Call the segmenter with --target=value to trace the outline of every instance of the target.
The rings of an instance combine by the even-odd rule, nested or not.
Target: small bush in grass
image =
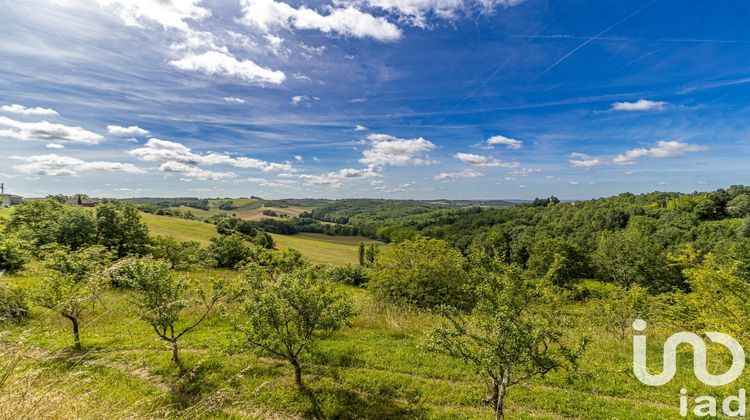
[[[12,237],[4,237],[0,239],[0,271],[14,272],[23,268],[28,259],[28,255],[24,250],[21,241]]]
[[[4,283],[0,283],[0,322],[20,322],[28,316],[28,307],[22,292]]]
[[[233,233],[228,235],[211,238],[211,242],[204,253],[204,260],[207,264],[225,268],[234,268],[251,256],[254,250],[254,246],[247,242],[242,234],[238,233]]]
[[[343,266],[331,267],[328,271],[328,275],[330,279],[336,282],[356,286],[361,286],[368,282],[369,279],[365,270],[360,266],[347,265]]]
[[[394,245],[380,252],[370,273],[371,279],[368,285],[377,296],[398,303],[407,303],[424,308],[432,308],[445,304],[460,308],[468,308],[471,304],[471,296],[466,290],[471,279],[464,268],[465,260],[461,253],[442,240],[428,239],[408,240]]]
[[[174,268],[182,269],[197,265],[201,262],[201,250],[200,243],[193,241],[181,242],[171,237],[158,235],[151,237],[149,251],[155,258],[169,261]]]

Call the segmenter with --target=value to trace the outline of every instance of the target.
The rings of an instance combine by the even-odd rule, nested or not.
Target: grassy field
[[[214,225],[199,221],[176,218],[176,217],[154,215],[146,213],[141,213],[142,219],[148,226],[151,234],[156,235],[171,236],[180,241],[198,241],[203,245],[207,245],[211,237],[218,235]]]
[[[350,264],[356,264],[358,261],[358,247],[360,240],[367,244],[374,243],[381,246],[385,244],[363,237],[357,236],[329,236],[324,234],[310,233],[300,233],[295,235],[282,235],[272,234],[273,238],[276,243],[278,248],[282,249],[293,248],[299,251],[310,260],[316,263],[337,265]]]
[[[322,234],[306,233],[302,233],[294,235],[272,235],[279,249],[293,248],[299,251],[313,263],[341,265],[357,263],[358,255],[358,245],[361,240],[367,243],[381,243],[363,237],[353,236],[330,236]],[[171,236],[180,241],[197,241],[206,246],[209,242],[210,238],[217,235],[214,225],[203,222],[166,216],[160,216],[142,213],[142,217],[148,226],[152,234],[157,235]]]
[[[0,366],[15,360],[17,364],[0,395],[0,417],[11,412],[20,417],[79,418],[165,417],[206,418],[437,418],[441,419],[492,418],[492,412],[483,402],[485,387],[469,368],[460,362],[419,350],[425,332],[441,320],[431,313],[395,307],[374,301],[366,290],[341,286],[354,300],[359,313],[348,327],[322,343],[302,362],[310,392],[304,395],[295,390],[290,368],[282,361],[235,349],[241,338],[234,332],[236,306],[225,306],[184,338],[182,354],[189,370],[181,376],[170,362],[168,350],[145,323],[139,320],[129,300],[129,292],[111,290],[86,318],[82,328],[83,352],[72,352],[69,322],[43,309],[34,307],[31,320],[19,325],[6,325],[0,338]],[[710,389],[697,383],[690,368],[690,351],[680,351],[678,377],[662,388],[642,386],[631,374],[630,339],[620,340],[597,327],[595,302],[575,304],[577,333],[594,339],[577,373],[558,372],[510,389],[507,418],[579,418],[660,419],[677,417],[679,390],[684,384],[691,396],[704,394],[725,395],[750,384],[745,375],[731,388]],[[653,371],[658,371],[663,333],[658,327],[650,335],[649,356]],[[32,268],[18,275],[3,278],[7,281],[31,290],[41,274]],[[202,282],[217,276],[237,276],[233,271],[200,269],[186,274]]]
[[[84,351],[73,352],[69,321],[32,303],[30,319],[20,324],[0,324],[0,419],[21,418],[258,418],[355,418],[368,419],[413,418],[439,419],[492,418],[492,410],[483,402],[486,392],[485,383],[463,362],[420,350],[426,332],[443,320],[434,313],[390,305],[374,299],[366,288],[338,286],[354,300],[357,312],[350,325],[322,342],[301,360],[310,391],[302,394],[295,389],[290,367],[282,360],[261,356],[242,348],[242,337],[235,328],[243,322],[239,303],[225,304],[183,339],[180,350],[188,371],[180,375],[170,360],[169,349],[138,316],[129,291],[110,289],[83,318],[81,329]],[[592,298],[569,303],[574,339],[587,336],[592,340],[576,372],[557,371],[510,388],[507,403],[508,419],[546,418],[637,419],[678,418],[680,388],[685,387],[691,400],[700,395],[713,395],[722,398],[750,385],[750,377],[746,373],[730,386],[713,388],[700,384],[692,373],[692,351],[685,345],[678,350],[678,375],[664,387],[647,387],[632,375],[632,338],[621,339],[603,329],[599,301]],[[301,234],[291,236],[273,235],[280,248],[295,247],[315,262],[354,263],[360,237],[333,237],[315,234]],[[214,226],[200,222],[161,216],[143,215],[153,233],[205,243],[215,233]],[[677,328],[654,320],[648,326],[648,361],[651,372],[660,372],[662,343]],[[32,293],[44,274],[37,261],[18,274],[0,276],[0,280]],[[197,268],[181,273],[204,285],[216,277],[235,278],[241,274],[231,270]],[[721,373],[728,365],[727,358],[711,357],[710,372]],[[712,354],[722,355],[721,351],[711,347]]]

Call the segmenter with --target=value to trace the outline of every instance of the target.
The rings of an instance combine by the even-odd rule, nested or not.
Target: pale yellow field
[[[364,237],[356,236],[329,236],[324,234],[308,233],[300,233],[295,235],[284,235],[272,234],[274,240],[278,248],[283,249],[292,248],[296,249],[312,261],[316,263],[337,265],[354,264],[358,263],[358,247],[360,240],[368,244],[374,243],[383,246],[384,244]]]

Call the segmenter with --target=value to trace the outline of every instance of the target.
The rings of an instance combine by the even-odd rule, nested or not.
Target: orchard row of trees
[[[251,245],[253,252],[242,261],[239,281],[218,278],[199,284],[183,272],[175,271],[169,260],[147,256],[130,255],[122,258],[102,245],[83,246],[73,250],[58,243],[40,247],[35,254],[43,266],[40,280],[26,293],[3,284],[0,288],[0,322],[22,321],[30,314],[27,299],[69,321],[73,347],[80,352],[84,347],[83,321],[93,313],[95,303],[102,311],[110,301],[102,298],[111,288],[132,290],[130,302],[141,320],[149,325],[154,334],[171,348],[171,357],[177,369],[186,370],[179,353],[181,340],[197,328],[221,305],[237,319],[236,325],[240,334],[232,349],[251,350],[288,361],[294,372],[295,383],[303,389],[301,358],[317,341],[340,328],[354,313],[351,300],[334,287],[328,270],[313,266],[296,251],[273,251]],[[239,239],[239,234],[229,235]]]

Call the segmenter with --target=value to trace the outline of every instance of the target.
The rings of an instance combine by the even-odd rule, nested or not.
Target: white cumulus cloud
[[[200,5],[203,0],[98,0],[100,6],[108,8],[121,18],[127,26],[141,26],[142,20],[152,20],[167,29],[189,30],[188,20],[199,21],[211,16],[210,10]]]
[[[118,172],[131,173],[144,173],[144,170],[128,163],[101,161],[85,161],[77,158],[55,154],[45,154],[47,155],[25,156],[27,157],[15,156],[11,158],[27,162],[13,167],[18,171],[27,174],[57,176],[77,176],[80,172],[93,171]]]
[[[136,125],[126,127],[117,125],[107,125],[107,131],[111,134],[121,136],[145,136],[149,134],[149,131],[140,127]]]
[[[434,149],[435,145],[431,142],[421,137],[412,139],[404,139],[385,134],[371,134],[366,137],[372,142],[371,148],[363,152],[363,156],[359,161],[363,164],[375,168],[381,168],[387,166],[414,166],[427,165],[435,163],[427,157],[426,153]]]
[[[589,168],[602,165],[606,162],[602,159],[597,157],[593,157],[589,155],[582,153],[576,152],[569,154],[569,159],[568,161],[572,166],[580,168]]]
[[[170,61],[170,64],[182,70],[201,72],[210,75],[221,75],[239,78],[248,82],[262,84],[266,83],[275,84],[279,84],[283,83],[286,77],[282,71],[276,71],[259,65],[249,59],[239,60],[233,56],[224,52],[216,51],[208,51],[200,54],[191,54],[181,59]]]
[[[184,179],[210,180],[215,181],[231,179],[237,177],[237,174],[230,172],[217,172],[203,169],[196,166],[174,161],[169,161],[161,164],[158,169],[163,172],[176,173]]]
[[[302,6],[296,8],[286,3],[273,0],[241,0],[242,14],[241,22],[248,26],[267,32],[276,28],[306,30],[315,30],[325,33],[329,33],[358,38],[371,38],[381,41],[394,41],[401,38],[402,33],[399,28],[382,17],[376,17],[370,14],[363,12],[352,6],[337,8],[329,7],[326,14],[322,14],[315,10]]]
[[[0,127],[9,127],[5,129],[0,129],[0,138],[10,138],[23,141],[32,141],[53,142],[58,143],[65,142],[91,144],[97,144],[105,138],[103,136],[80,127],[42,121],[38,122],[23,122],[0,116]]]
[[[709,150],[707,146],[695,144],[691,144],[679,141],[669,141],[663,140],[657,142],[655,146],[650,148],[638,148],[629,150],[624,153],[617,156],[613,159],[613,163],[623,165],[635,164],[637,159],[644,157],[657,158],[671,158],[680,156],[689,153],[701,152]]]
[[[504,145],[508,149],[520,149],[523,145],[523,141],[507,137],[500,135],[496,135],[487,139],[486,142],[487,147],[492,147],[496,145]]]
[[[35,107],[26,107],[22,105],[16,104],[10,105],[3,105],[0,109],[5,112],[23,115],[50,116],[59,116],[58,112],[54,110],[49,108]]]
[[[180,143],[151,137],[143,147],[130,150],[129,154],[145,161],[163,163],[159,170],[168,170],[172,172],[182,172],[200,175],[194,177],[204,179],[210,179],[209,171],[205,172],[197,171],[188,171],[185,166],[192,166],[196,168],[200,165],[227,165],[243,169],[255,169],[265,172],[293,173],[297,171],[290,162],[281,163],[269,162],[263,160],[247,157],[234,157],[223,154],[215,153],[200,154],[192,152],[191,149]]]

